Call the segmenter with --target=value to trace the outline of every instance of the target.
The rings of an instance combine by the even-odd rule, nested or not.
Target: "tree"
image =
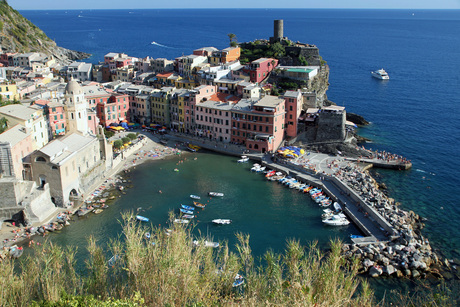
[[[232,43],[235,42],[236,44],[237,40],[236,42],[236,35],[234,33],[231,33],[227,34],[229,38],[229,45],[232,46]]]
[[[119,149],[123,146],[123,142],[120,140],[116,140],[113,142],[113,146],[115,149]]]
[[[130,142],[130,138],[128,137],[124,137],[120,140],[122,140],[123,144],[126,144]]]
[[[8,128],[8,120],[4,117],[3,116],[0,120],[0,134],[7,130]]]
[[[132,133],[128,133],[130,134],[127,134],[127,137],[131,140],[133,140],[137,138],[136,134]]]
[[[107,139],[109,139],[115,135],[115,132],[114,132],[110,130],[105,129],[105,135]]]
[[[285,54],[285,48],[281,43],[277,42],[271,45],[270,46],[269,50],[272,51],[275,57],[276,58],[280,58],[284,56]]]

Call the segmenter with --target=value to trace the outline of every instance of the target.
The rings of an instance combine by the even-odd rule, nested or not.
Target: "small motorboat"
[[[174,219],[173,223],[174,221],[174,223],[183,224],[188,224],[190,221],[186,219]]]
[[[103,211],[103,209],[98,208],[100,209],[95,209],[94,208],[93,213],[98,214],[102,213]]]
[[[204,209],[206,206],[207,205],[194,201],[193,203],[195,207],[202,208]]]
[[[183,218],[187,219],[191,219],[195,218],[195,215],[192,215],[186,214],[182,216]]]
[[[219,197],[223,197],[224,195],[223,193],[217,192],[209,192],[209,194],[208,192],[209,196]]]
[[[342,211],[342,207],[341,206],[338,202],[334,202],[333,205],[334,208],[336,212],[340,212]]]
[[[201,200],[201,197],[196,195],[190,195],[190,198],[199,200],[200,198]]]
[[[341,213],[333,215],[329,218],[321,221],[324,223],[324,224],[332,226],[340,226],[349,225],[350,223],[346,217]]]
[[[149,218],[138,215],[137,214],[136,219],[142,222],[149,222]]]
[[[215,219],[211,221],[215,224],[226,225],[231,224],[232,221],[229,219]]]
[[[272,170],[268,172],[266,172],[268,173],[264,176],[268,178],[273,176],[277,173],[276,172],[275,170]]]
[[[235,277],[235,279],[232,285],[232,287],[238,287],[244,284],[244,279],[242,275],[238,274]]]
[[[353,239],[359,238],[363,238],[365,236],[359,235],[350,235],[350,238]]]
[[[237,160],[238,163],[244,163],[249,161],[249,158],[247,156],[243,155],[242,157],[241,155],[241,159]]]
[[[184,209],[179,209],[180,211],[181,212],[185,214],[193,215],[193,211],[188,210]]]
[[[186,210],[191,210],[191,211],[195,210],[195,207],[184,205],[181,204],[181,208],[185,209]]]
[[[206,247],[211,247],[215,248],[219,247],[219,243],[218,242],[214,242],[208,241],[207,240],[203,242],[203,245]],[[198,240],[194,240],[193,243],[196,246],[200,246],[200,242]]]

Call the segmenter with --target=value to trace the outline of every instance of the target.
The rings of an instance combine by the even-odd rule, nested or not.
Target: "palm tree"
[[[231,46],[233,41],[235,40],[236,42],[236,35],[232,33],[228,33],[230,34],[227,34],[229,38],[230,42],[230,46]]]

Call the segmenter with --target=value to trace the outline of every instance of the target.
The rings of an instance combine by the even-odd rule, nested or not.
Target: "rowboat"
[[[195,207],[201,208],[205,208],[206,205],[203,204],[195,201],[193,203]]]
[[[95,209],[94,208],[93,213],[98,214],[103,212],[103,209]]]
[[[274,170],[270,171],[265,175],[266,178],[267,176],[267,178],[275,175],[276,173],[276,171]]]
[[[209,194],[208,192],[209,196],[222,197],[224,196],[224,194],[219,192],[209,192]]]
[[[230,224],[232,221],[229,219],[215,219],[211,221],[215,224],[219,224],[223,225]]]
[[[191,211],[195,210],[195,208],[191,206],[183,205],[181,203],[181,207],[184,209],[189,210],[193,210]]]
[[[244,280],[243,276],[242,276],[239,274],[238,273],[235,277],[235,279],[232,285],[233,287],[237,287],[242,285],[243,283],[244,285]]]
[[[196,216],[194,215],[192,215],[186,214],[181,217],[188,219],[192,219]]]
[[[187,214],[193,215],[193,211],[183,209],[179,209],[180,211],[181,212]]]
[[[138,215],[136,217],[137,220],[144,222],[149,222],[149,218]]]
[[[201,197],[196,195],[190,195],[190,198],[195,199],[201,199]]]
[[[333,205],[333,206],[336,211],[337,212],[338,212],[342,211],[342,207],[341,206],[338,202],[334,202]]]
[[[203,243],[205,244],[202,244],[206,247],[211,247],[215,248],[219,247],[219,243],[218,242],[204,241]],[[195,246],[200,246],[201,244],[202,243],[197,240],[194,240],[193,243]]]
[[[175,223],[184,224],[188,224],[190,221],[186,219],[174,219],[173,223],[174,222]]]

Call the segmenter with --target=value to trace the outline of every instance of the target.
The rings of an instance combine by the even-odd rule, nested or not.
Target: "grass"
[[[191,229],[180,226],[173,226],[169,237],[161,227],[151,231],[151,240],[145,240],[145,233],[150,230],[139,224],[127,214],[123,218],[123,240],[112,240],[109,250],[103,250],[94,239],[89,239],[87,247],[90,255],[86,261],[87,272],[83,275],[75,270],[76,249],[64,248],[47,243],[32,257],[26,257],[19,261],[5,260],[0,266],[0,301],[2,306],[179,306],[213,306],[217,305],[270,306],[373,306],[373,293],[366,282],[358,282],[356,276],[357,265],[347,266],[340,256],[341,245],[340,241],[331,241],[331,251],[325,255],[314,243],[307,247],[302,246],[295,240],[288,241],[284,252],[280,255],[268,250],[263,257],[262,265],[256,267],[252,254],[249,235],[237,234],[238,242],[234,253],[224,241],[218,249],[192,245]],[[245,280],[244,286],[233,288],[232,284],[237,273],[242,274]],[[115,254],[119,258],[110,266],[107,261]]]

